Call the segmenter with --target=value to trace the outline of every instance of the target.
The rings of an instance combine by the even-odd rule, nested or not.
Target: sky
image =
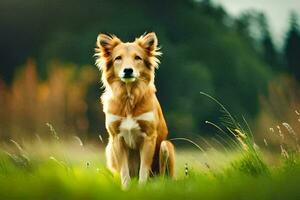
[[[292,11],[296,12],[300,21],[300,0],[212,0],[217,4],[221,4],[226,10],[230,14],[234,16],[238,16],[240,14],[244,11],[251,9],[255,9],[264,12],[269,22],[270,30],[277,46],[280,47],[282,46],[286,31],[288,30],[288,23],[291,10]]]

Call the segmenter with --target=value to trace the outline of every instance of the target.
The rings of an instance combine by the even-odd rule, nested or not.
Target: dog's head
[[[156,35],[153,31],[152,33],[145,34],[138,38],[136,38],[134,42],[129,42],[123,43],[120,39],[113,35],[99,34],[96,45],[97,45],[96,52],[96,63],[99,68],[102,72],[102,79],[105,84],[111,84],[116,81],[120,81],[125,84],[129,84],[141,81],[149,83],[154,80],[154,70],[158,67],[159,61],[157,57],[161,54],[157,45],[158,43]]]

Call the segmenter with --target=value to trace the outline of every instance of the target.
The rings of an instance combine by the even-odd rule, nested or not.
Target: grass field
[[[202,139],[203,143],[195,142],[186,138],[178,138],[173,141],[176,145],[179,140],[189,143],[188,149],[176,149],[176,177],[173,181],[167,177],[152,177],[145,186],[138,185],[137,180],[133,179],[127,191],[121,189],[119,177],[110,173],[105,167],[104,146],[103,140],[93,140],[93,143],[84,143],[78,136],[60,138],[51,124],[47,124],[50,130],[50,137],[42,138],[38,135],[30,140],[9,140],[1,143],[0,150],[0,199],[144,199],[232,199],[265,200],[300,199],[300,148],[297,134],[288,123],[281,124],[286,130],[285,135],[277,125],[277,132],[272,129],[273,134],[277,134],[280,139],[277,147],[270,147],[265,140],[265,147],[258,147],[254,141],[252,133],[246,121],[242,125],[235,120],[222,104],[212,98],[215,102],[219,104],[225,113],[220,126],[210,122],[205,123],[215,127],[222,135],[217,141],[210,138]]]
[[[15,141],[5,144],[0,157],[0,199],[273,199],[300,199],[299,185],[300,181],[300,165],[297,158],[298,154],[291,154],[287,157],[279,155],[268,155],[254,149],[237,148],[235,151],[227,150],[208,149],[203,152],[199,150],[181,149],[177,151],[176,180],[171,180],[166,177],[151,178],[147,184],[140,187],[134,179],[126,192],[121,189],[119,178],[106,170],[103,151],[100,143],[91,145],[83,144],[79,138],[74,137],[64,141],[55,139],[45,142],[38,140],[31,142],[24,142],[20,144]],[[186,175],[186,167],[188,170]]]

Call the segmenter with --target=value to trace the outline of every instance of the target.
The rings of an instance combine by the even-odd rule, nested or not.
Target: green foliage
[[[269,170],[260,153],[258,147],[254,141],[254,138],[251,130],[245,118],[243,118],[244,122],[244,126],[236,120],[223,104],[222,104],[216,99],[209,95],[205,93],[201,92],[201,94],[209,98],[221,107],[221,111],[223,112],[223,116],[221,118],[221,127],[211,122],[207,121],[206,124],[212,125],[224,134],[223,136],[227,136],[226,140],[230,141],[234,147],[241,150],[241,158],[237,161],[232,163],[233,170],[234,169],[249,175],[259,175],[268,174]]]
[[[96,38],[99,32],[107,32],[115,34],[125,41],[131,40],[147,31],[153,31],[157,33],[163,54],[160,67],[156,77],[159,98],[170,128],[171,135],[176,136],[186,133],[198,133],[204,131],[204,119],[211,118],[217,118],[218,114],[214,111],[214,107],[199,96],[199,91],[205,91],[221,99],[235,113],[244,113],[252,117],[256,116],[258,109],[258,95],[264,93],[267,83],[272,77],[272,72],[258,52],[248,30],[242,31],[239,27],[240,21],[234,19],[227,14],[222,7],[214,6],[210,1],[156,0],[148,2],[144,1],[115,0],[105,1],[92,0],[84,4],[82,0],[49,1],[45,5],[38,1],[29,0],[24,8],[22,3],[18,3],[5,0],[0,2],[0,7],[15,11],[19,15],[14,17],[9,13],[3,13],[2,21],[7,32],[11,33],[5,42],[6,46],[11,46],[13,50],[7,49],[2,53],[3,57],[0,73],[4,72],[6,79],[12,76],[15,67],[24,62],[27,57],[31,56],[37,59],[39,76],[46,80],[52,75],[46,72],[48,63],[57,60],[68,63],[74,63],[77,68],[86,64],[93,65],[95,61],[93,57]],[[105,123],[95,120],[99,114],[91,111],[91,107],[88,107],[90,127],[95,127]],[[100,92],[95,84],[90,86],[89,94]],[[94,94],[86,97],[88,102],[97,101]],[[9,24],[20,29],[16,34]],[[17,55],[21,57],[11,60],[9,55]],[[23,33],[27,37],[15,37]],[[26,21],[22,20],[26,14]],[[18,44],[11,42],[18,40]]]
[[[297,80],[300,80],[300,69],[299,71],[300,58],[299,54],[300,50],[300,34],[298,22],[297,17],[295,13],[292,13],[290,19],[290,26],[285,43],[285,48],[284,52],[286,61],[290,72],[294,75]]]
[[[225,152],[206,151],[200,145],[186,138],[176,138],[180,140],[188,141],[197,147],[201,151],[197,152],[178,149],[176,155],[176,179],[172,180],[167,177],[152,177],[144,186],[138,185],[137,179],[132,179],[130,186],[126,191],[122,190],[119,177],[110,173],[104,166],[103,152],[89,144],[83,143],[79,137],[75,136],[76,144],[69,140],[62,140],[52,125],[48,123],[51,139],[46,142],[40,138],[36,141],[24,142],[20,144],[12,139],[9,151],[0,151],[0,199],[7,199],[128,199],[226,199],[279,199],[284,198],[289,199],[300,196],[297,184],[300,178],[299,151],[292,146],[286,146],[287,152],[282,156],[283,160],[275,166],[266,163],[259,148],[254,142],[253,135],[246,121],[241,125],[219,101],[207,94],[202,93],[220,106],[224,114],[221,126],[208,122],[224,134],[224,138],[233,148],[228,149],[224,146]],[[216,162],[216,160],[223,163],[220,167]],[[204,161],[201,157],[205,157]]]
[[[76,162],[65,162],[63,166],[60,159],[41,157],[37,157],[35,162],[32,161],[31,168],[17,165],[5,155],[0,155],[0,198],[3,199],[102,199],[197,199],[233,199],[237,198],[246,199],[279,199],[282,197],[289,199],[300,196],[297,183],[300,177],[300,168],[299,163],[294,164],[292,170],[288,165],[284,171],[281,167],[274,168],[269,166],[270,172],[270,176],[266,176],[259,174],[254,174],[248,171],[241,171],[232,165],[227,167],[223,170],[214,171],[213,169],[209,172],[196,168],[192,169],[188,176],[183,176],[183,169],[179,168],[178,175],[176,180],[171,180],[167,178],[153,178],[144,186],[139,186],[136,180],[133,181],[128,191],[122,191],[119,182],[119,178],[114,176],[106,170],[102,163],[98,159],[90,160],[91,164],[87,166],[78,161],[78,155]],[[235,163],[243,167],[243,161],[239,161],[237,157]],[[194,161],[189,160],[190,164],[195,166]],[[183,163],[177,163],[178,166],[183,166]],[[193,152],[185,152],[187,155]],[[213,154],[209,157],[213,159]]]
[[[232,163],[232,165],[233,169],[241,172],[248,175],[254,175],[252,176],[263,175],[267,175],[269,172],[269,170],[266,164],[262,161],[261,157],[256,154],[252,153],[245,153],[247,154],[243,155],[241,159],[237,161]]]

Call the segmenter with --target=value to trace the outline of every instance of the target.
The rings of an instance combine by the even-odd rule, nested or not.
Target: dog
[[[165,175],[174,176],[174,168],[175,156],[174,147],[172,143],[166,139],[168,131],[161,107],[156,96],[156,88],[154,82],[155,70],[157,69],[160,62],[158,58],[161,54],[160,50],[158,46],[158,41],[155,33],[151,32],[143,35],[131,42],[124,43],[117,36],[106,34],[99,34],[97,38],[96,46],[95,50],[96,64],[102,73],[102,82],[105,90],[101,97],[103,105],[103,110],[105,114],[105,125],[109,135],[108,143],[105,150],[106,154],[107,167],[111,171],[120,175],[122,187],[127,188],[132,176],[138,178],[140,184],[147,182],[148,177],[154,175]]]

